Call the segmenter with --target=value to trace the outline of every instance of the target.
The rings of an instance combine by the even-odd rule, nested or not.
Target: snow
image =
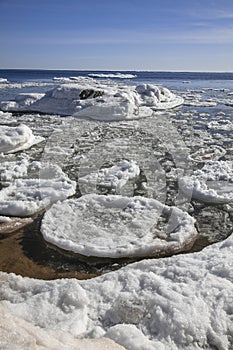
[[[186,213],[175,207],[171,207],[165,206],[156,200],[143,197],[127,197],[111,195],[106,196],[93,194],[89,194],[78,199],[70,200],[55,204],[45,213],[41,226],[41,231],[45,240],[63,249],[87,256],[109,257],[113,258],[128,257],[143,257],[163,255],[172,252],[179,251],[192,244],[197,237],[197,233],[194,224],[195,220]],[[162,223],[162,218],[168,221],[167,223]]]
[[[135,90],[137,91],[140,96],[142,105],[149,106],[154,109],[156,110],[160,110],[173,108],[178,106],[182,104],[183,102],[183,98],[175,95],[171,91],[166,88],[158,86],[151,84],[141,84],[143,85],[138,85]]]
[[[0,125],[0,153],[13,153],[30,148],[34,145],[39,143],[44,140],[44,138],[39,136],[34,136],[31,129],[27,126],[23,124],[20,125],[16,127],[10,126],[4,126]]]
[[[110,350],[123,350],[124,348],[107,338],[91,339],[78,339],[62,331],[55,331],[43,329],[23,320],[23,319],[15,316],[0,304],[0,348],[6,350],[57,350]]]
[[[84,185],[91,186],[98,186],[103,188],[112,189],[116,191],[124,186],[127,182],[129,180],[134,178],[140,174],[140,169],[136,162],[132,161],[123,160],[114,165],[108,168],[102,168],[96,172],[87,175],[79,178],[79,185],[82,189]]]
[[[0,274],[0,285],[1,305],[13,315],[30,323],[31,327],[40,326],[44,332],[56,331],[59,335],[61,331],[66,332],[70,335],[86,338],[110,337],[127,349],[136,350],[140,349],[157,350],[206,349],[231,350],[233,343],[232,307],[233,300],[232,295],[233,282],[232,265],[233,235],[223,242],[205,248],[202,252],[185,255],[179,255],[169,258],[146,260],[132,264],[120,270],[106,274],[100,277],[85,281],[66,279],[51,281],[36,280],[5,273]]]
[[[32,167],[36,166],[37,162],[33,162],[31,163],[29,162],[27,157],[22,157],[18,160],[14,161],[6,161],[1,163],[0,166],[0,180],[6,182],[12,181],[13,179],[25,177],[28,173],[28,170]]]
[[[3,215],[20,216],[20,217],[32,215],[41,210],[49,206],[53,203],[59,200],[63,200],[71,196],[75,193],[76,185],[75,181],[71,181],[65,173],[61,170],[60,166],[40,163],[39,178],[15,179],[8,187],[4,188],[0,191],[0,214]]]
[[[198,200],[209,203],[229,203],[233,201],[233,166],[232,161],[209,161],[200,169],[194,171],[191,177],[186,176],[180,179],[180,187],[183,192],[188,194],[192,193],[192,197]]]
[[[173,108],[183,103],[183,99],[175,95],[165,88],[149,84],[145,84],[137,86],[126,86],[112,81],[98,81],[88,77],[73,77],[69,78],[54,78],[63,83],[59,86],[49,91],[45,94],[19,94],[15,101],[4,101],[0,104],[3,111],[33,111],[45,113],[51,113],[63,115],[73,115],[80,118],[86,118],[109,121],[113,120],[136,119],[153,115],[152,109],[164,109]]]

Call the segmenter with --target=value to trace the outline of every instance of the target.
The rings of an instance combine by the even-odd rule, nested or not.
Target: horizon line
[[[200,71],[202,70],[166,70],[162,69],[158,70],[148,69],[142,70],[144,69],[92,69],[94,68],[89,69],[85,69],[67,68],[0,68],[0,72],[2,70],[31,70],[52,71],[85,71],[106,72],[153,72],[176,73],[233,73],[233,69],[232,71],[228,71],[210,70],[211,71],[206,70]]]

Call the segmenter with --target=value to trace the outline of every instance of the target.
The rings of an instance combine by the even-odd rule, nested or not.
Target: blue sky
[[[233,0],[227,0],[126,0],[0,0],[0,68],[30,68],[53,69],[147,70],[209,71],[233,71]]]

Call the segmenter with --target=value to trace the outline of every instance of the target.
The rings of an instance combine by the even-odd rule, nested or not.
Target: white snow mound
[[[108,121],[113,120],[136,119],[152,115],[152,108],[156,110],[161,109],[173,108],[183,103],[183,99],[175,95],[165,88],[152,85],[145,84],[137,86],[128,86],[120,85],[114,82],[106,81],[98,81],[91,78],[73,77],[70,83],[64,84],[49,91],[43,96],[43,94],[20,94],[15,101],[5,101],[0,104],[3,111],[33,111],[45,113],[51,113],[63,115],[72,115],[82,118],[88,118]],[[72,78],[60,78],[62,82],[66,81]]]
[[[34,136],[31,129],[22,123],[21,125],[17,126],[18,127],[4,126],[0,125],[0,153],[12,153],[27,149],[40,142],[44,140],[44,138],[39,136]]]

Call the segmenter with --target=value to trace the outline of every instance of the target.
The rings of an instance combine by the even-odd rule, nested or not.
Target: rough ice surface
[[[150,109],[166,109],[173,108],[183,103],[183,98],[175,95],[165,88],[147,84],[136,86],[128,86],[120,85],[116,83],[108,81],[97,81],[91,78],[76,77],[78,78],[57,78],[64,82],[69,82],[53,89],[45,94],[19,94],[14,101],[3,101],[0,108],[5,111],[34,111],[46,113],[56,113],[62,115],[73,115],[77,117],[105,120],[113,120],[136,119],[152,115],[153,111]]]
[[[76,189],[76,182],[70,180],[66,174],[62,171],[60,167],[56,165],[44,164],[40,164],[39,178],[24,178],[15,180],[7,187],[3,188],[0,192],[0,214],[2,215],[21,216],[29,216],[49,206],[53,203],[59,200],[63,200],[73,195]]]
[[[23,124],[20,125],[16,127],[10,126],[4,126],[0,125],[0,153],[12,153],[27,149],[40,142],[44,140],[45,139],[39,136],[34,136],[31,129],[27,126]]]
[[[146,260],[129,265],[122,269],[88,281],[80,281],[69,279],[50,281],[41,281],[4,273],[0,274],[0,286],[1,304],[14,315],[46,330],[52,330],[64,331],[79,337],[97,337],[108,336],[126,348],[134,350],[141,349],[166,350],[189,349],[206,349],[231,350],[233,345],[232,300],[233,277],[232,272],[232,254],[233,240],[231,235],[226,241],[205,248],[202,252],[185,255],[180,255],[169,258],[153,260]]]
[[[187,176],[180,179],[180,186],[183,192],[190,194],[190,191],[192,191],[192,197],[196,199],[204,202],[215,203],[229,203],[233,201],[233,165],[232,161],[209,161],[200,169],[194,171],[193,175],[190,177]]]
[[[77,253],[88,256],[93,256],[117,258],[124,257],[145,257],[163,255],[173,252],[179,251],[192,244],[197,236],[196,230],[194,226],[194,219],[184,212],[177,208],[165,206],[156,200],[142,197],[127,197],[111,195],[107,196],[91,194],[82,197],[76,200],[68,200],[61,203],[54,204],[46,213],[42,221],[41,230],[43,236],[45,240],[61,248]]]
[[[209,149],[204,148],[200,148],[199,150],[191,154],[190,155],[190,160],[197,162],[203,162],[219,160],[219,158],[223,157],[226,153],[226,150],[223,148],[219,146],[215,145],[211,145],[207,148]]]
[[[116,191],[127,183],[127,181],[134,178],[140,174],[140,169],[136,162],[132,161],[123,160],[114,165],[108,168],[102,168],[97,172],[89,174],[79,178],[79,184],[86,185],[93,185],[108,189],[108,188],[113,189]]]
[[[113,339],[127,349],[136,350],[214,350],[229,350],[233,349],[232,304],[232,261],[233,241],[231,236],[225,241],[215,244],[198,253],[154,260],[145,260],[89,281],[64,280],[63,285],[57,281],[47,282],[23,278],[10,274],[1,273],[0,282],[0,348],[7,349],[75,349],[83,347],[88,350],[93,349],[113,349],[113,344],[102,342],[103,336]],[[232,163],[233,146],[232,135],[232,90],[202,88],[198,90],[182,91],[176,93],[182,96],[189,105],[161,114],[156,111],[152,117],[137,120],[107,123],[70,117],[63,118],[53,115],[0,113],[0,123],[5,126],[16,122],[25,124],[36,134],[46,137],[47,141],[43,155],[45,161],[51,161],[62,166],[69,177],[73,179],[79,176],[79,165],[84,166],[84,159],[91,167],[89,173],[98,173],[106,158],[110,168],[121,159],[133,159],[144,172],[150,187],[156,190],[156,194],[164,193],[162,202],[171,205],[180,205],[176,198],[178,181],[184,174],[191,178],[194,171],[198,181],[207,186],[207,191],[216,191],[212,197],[207,193],[204,198],[211,202],[203,203],[190,199],[188,211],[196,219],[201,236],[205,234],[211,242],[224,239],[232,232],[232,200],[225,204],[232,194],[231,165],[227,163],[216,165],[217,172],[203,170],[204,163],[221,159]],[[48,87],[50,83],[26,82],[28,83],[0,83],[1,93],[7,91],[13,94],[13,89]],[[20,218],[0,216],[0,232],[4,235],[23,224]],[[76,87],[88,84],[98,90],[97,85],[89,78],[72,77],[58,83],[75,83]],[[18,155],[1,153],[0,158],[5,170],[19,162]],[[28,162],[39,159],[38,155],[42,150],[43,144],[24,152],[29,155]],[[24,177],[24,172],[13,168],[10,181],[14,182],[14,177]],[[117,158],[122,145],[118,138],[128,139],[126,150]],[[139,106],[150,102],[148,96],[139,93]],[[83,332],[76,318],[79,312],[84,321]],[[85,297],[80,308],[76,303],[83,295],[82,288],[85,292]],[[119,152],[106,157],[111,147]],[[222,202],[215,205],[216,192]],[[113,88],[114,84],[106,80],[105,85]],[[150,97],[155,102],[156,88]],[[92,168],[92,161],[96,159],[97,166]],[[106,152],[106,142],[112,143]],[[216,177],[213,173],[221,173],[223,177]],[[206,173],[212,176],[212,180],[207,180]],[[86,314],[80,309],[86,306]],[[205,173],[196,173],[198,169]],[[168,115],[171,122],[167,122]],[[127,151],[131,156],[127,158]]]
[[[141,84],[143,85],[138,85],[135,89],[140,96],[143,105],[148,106],[156,110],[158,109],[160,110],[172,108],[176,107],[182,104],[183,102],[183,98],[176,95],[172,93],[169,89],[151,84]]]

